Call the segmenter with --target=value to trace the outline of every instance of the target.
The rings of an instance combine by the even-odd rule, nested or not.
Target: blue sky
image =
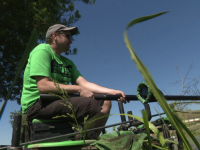
[[[79,1],[75,2],[75,9],[79,10],[82,16],[81,20],[73,25],[78,27],[81,34],[74,37],[75,40],[71,47],[74,48],[74,47],[78,48],[78,54],[74,56],[66,56],[69,58],[74,61],[74,62],[81,73],[88,81],[107,87],[124,91],[127,95],[136,94],[136,90],[139,83],[144,81],[140,73],[132,60],[124,42],[123,33],[126,26],[130,21],[136,18],[165,11],[171,11],[166,14],[148,21],[135,25],[128,31],[128,35],[134,49],[137,54],[149,70],[153,78],[159,89],[172,95],[179,95],[181,92],[181,85],[179,84],[172,86],[169,84],[181,79],[180,75],[174,66],[178,66],[184,76],[188,71],[190,64],[194,63],[194,69],[190,72],[189,77],[194,78],[199,76],[200,40],[200,1],[196,0],[191,1],[187,0],[153,0],[149,1],[145,0],[97,0],[95,5],[86,5]],[[14,102],[9,101],[3,116],[0,122],[0,145],[10,144],[12,133],[11,125],[8,123],[10,112],[15,110],[19,110],[21,108]],[[124,105],[125,112],[132,110],[134,115],[141,116],[141,110],[143,109],[143,105],[139,102],[131,102]],[[106,124],[111,124],[120,122],[120,116],[111,116]],[[111,114],[115,114],[119,113],[118,109],[117,102],[113,102]],[[155,108],[158,109],[158,104],[151,104],[152,114],[156,113]],[[199,104],[191,107],[193,109],[199,109]],[[3,105],[1,101],[0,106]],[[163,111],[159,109],[161,113]],[[110,132],[112,129],[108,129]]]

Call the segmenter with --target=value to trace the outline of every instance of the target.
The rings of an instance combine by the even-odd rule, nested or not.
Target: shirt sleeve
[[[73,85],[76,84],[76,80],[80,77],[82,76],[78,70],[77,69],[77,68],[73,62],[72,63],[72,81],[71,81]]]
[[[33,52],[30,57],[30,75],[31,77],[36,76],[40,76],[51,77],[51,56],[47,51],[43,49],[39,49],[39,50]]]

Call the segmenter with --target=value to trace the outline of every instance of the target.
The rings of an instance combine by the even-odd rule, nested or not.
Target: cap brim
[[[70,31],[71,35],[74,35],[78,33],[78,28],[76,27],[71,27],[62,29],[64,31]]]

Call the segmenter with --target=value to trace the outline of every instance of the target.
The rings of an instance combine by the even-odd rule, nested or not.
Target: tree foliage
[[[1,8],[0,17],[0,38],[1,36],[0,45],[0,91],[0,102],[4,99],[9,89],[18,66],[18,64],[24,52],[26,45],[29,40],[33,27],[36,27],[39,35],[39,41],[44,41],[46,32],[49,26],[59,23],[59,24],[63,24],[67,26],[71,26],[82,17],[78,10],[75,10],[74,1],[76,0],[14,0],[2,0],[0,3],[0,10]],[[10,100],[17,100],[19,104],[20,95],[22,91],[23,76],[23,72],[22,72],[12,91],[12,94]],[[95,0],[80,0],[86,4],[94,4]]]
[[[14,116],[18,114],[22,114],[21,110],[17,111],[15,110],[14,112],[10,112],[10,118],[9,122],[11,125],[13,129],[14,117]]]

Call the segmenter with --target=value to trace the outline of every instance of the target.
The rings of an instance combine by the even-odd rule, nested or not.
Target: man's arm
[[[93,83],[89,82],[82,77],[79,77],[76,81],[78,85],[70,85],[60,84],[58,83],[61,89],[64,89],[69,94],[80,93],[80,96],[87,97],[93,97],[94,92],[95,93],[102,94],[121,95],[123,96],[117,100],[119,100],[125,102],[126,102],[125,98],[125,94],[121,91],[117,90],[115,90],[103,87]],[[44,93],[59,93],[59,92],[55,85],[53,81],[50,80],[50,78],[42,76],[35,76],[35,77],[37,84],[38,89],[41,94]]]
[[[37,84],[38,89],[41,94],[44,93],[59,93],[59,92],[54,83],[54,82],[50,80],[50,78],[42,76],[35,76],[35,77]],[[69,94],[80,93],[80,96],[88,97],[92,97],[93,95],[94,94],[90,91],[78,85],[70,85],[60,84],[58,83],[61,89],[64,89]]]
[[[122,95],[122,97],[117,100],[119,100],[125,102],[126,102],[125,97],[125,93],[119,90],[110,89],[105,87],[100,86],[96,84],[89,82],[85,79],[83,77],[79,77],[76,81],[77,84],[84,88],[88,89],[90,91],[95,94],[106,94],[110,95],[108,94],[113,95]]]

